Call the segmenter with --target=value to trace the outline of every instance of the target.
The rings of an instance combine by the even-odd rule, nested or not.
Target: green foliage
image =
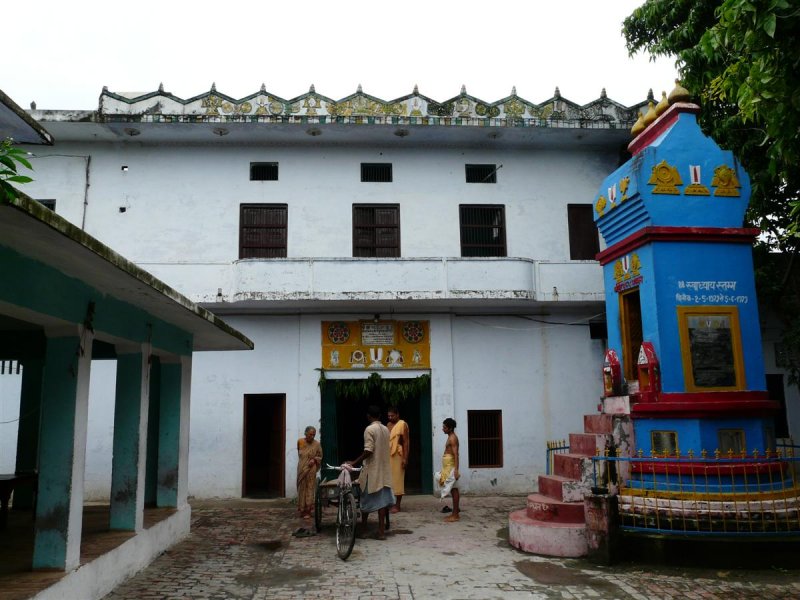
[[[800,355],[800,334],[797,316],[800,312],[800,297],[792,275],[797,269],[800,245],[800,114],[800,5],[795,0],[647,0],[624,21],[623,30],[630,55],[643,51],[656,56],[675,57],[683,86],[694,94],[701,107],[699,121],[702,129],[724,148],[732,150],[751,176],[752,195],[746,219],[763,231],[755,257],[760,300],[778,313],[784,321],[784,342],[795,357]],[[796,381],[800,364],[789,369]],[[776,261],[775,250],[782,254]]]
[[[32,181],[32,178],[17,174],[18,164],[32,170],[32,166],[26,157],[27,155],[26,151],[13,147],[13,139],[8,138],[0,142],[0,201],[6,201],[15,198],[17,194],[15,189],[10,183],[24,184]]]
[[[335,392],[337,396],[346,400],[360,401],[362,400],[371,401],[401,408],[410,400],[417,400],[423,392],[428,389],[430,382],[430,375],[425,374],[409,380],[383,379],[378,372],[373,372],[367,379],[360,379],[338,380],[333,381],[326,379],[325,372],[321,370],[319,384],[321,388],[327,385],[335,385]]]

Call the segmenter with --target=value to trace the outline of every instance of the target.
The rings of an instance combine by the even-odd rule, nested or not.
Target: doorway
[[[388,401],[380,396],[380,391],[372,392],[369,396],[356,399],[337,392],[336,380],[328,380],[322,390],[321,431],[321,441],[323,448],[324,462],[332,464],[340,464],[345,461],[355,459],[363,451],[363,432],[368,423],[366,417],[367,407],[373,403],[381,409],[381,420],[385,425],[387,411],[390,405]],[[409,398],[399,407],[400,417],[408,423],[410,434],[410,444],[411,454],[406,471],[405,486],[407,494],[432,493],[432,453],[430,385],[416,398]],[[394,381],[411,381],[402,379]]]
[[[256,498],[266,498],[283,497],[285,493],[285,394],[246,394],[244,398],[243,457],[243,497]]]
[[[639,288],[635,288],[620,294],[620,316],[624,375],[627,381],[637,380],[637,364],[639,351],[643,342],[642,319]]]

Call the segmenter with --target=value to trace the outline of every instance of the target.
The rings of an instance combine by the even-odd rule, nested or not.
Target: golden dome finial
[[[639,116],[632,128],[631,131],[632,136],[635,137],[639,135],[645,128],[644,119],[644,115],[640,109]]]
[[[668,101],[670,105],[680,102],[690,102],[690,94],[688,90],[681,86],[679,79],[675,79],[675,87],[670,93],[668,97]]]
[[[657,116],[659,116],[665,112],[669,106],[669,102],[668,101],[666,92],[662,90],[662,97],[656,106],[655,109]]]
[[[644,116],[643,121],[646,128],[648,126],[656,120],[657,116],[655,109],[655,105],[653,101],[648,101],[648,109]]]

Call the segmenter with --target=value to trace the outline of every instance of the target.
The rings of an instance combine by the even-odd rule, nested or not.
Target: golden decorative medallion
[[[616,282],[618,283],[622,281],[624,277],[624,271],[621,259],[617,259],[614,264],[614,277]]]
[[[652,193],[657,194],[679,195],[680,193],[676,186],[683,184],[679,174],[675,167],[670,165],[663,159],[661,162],[653,167],[651,176],[647,183],[656,186]]]
[[[604,196],[601,195],[597,201],[595,205],[595,209],[599,216],[602,217],[604,213],[607,203],[607,201]]]
[[[714,193],[714,196],[733,197],[740,197],[739,188],[741,187],[739,183],[734,170],[726,165],[721,165],[714,170],[714,176],[710,185],[717,188]]]

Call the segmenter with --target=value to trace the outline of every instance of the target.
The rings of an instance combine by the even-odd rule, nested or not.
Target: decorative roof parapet
[[[312,85],[307,93],[287,100],[267,91],[263,84],[259,91],[239,99],[220,93],[213,84],[210,91],[188,99],[183,99],[163,90],[163,83],[156,92],[137,94],[114,93],[103,88],[99,102],[98,120],[104,122],[294,122],[395,124],[402,122],[413,124],[445,125],[571,127],[612,129],[630,127],[638,115],[638,111],[647,101],[629,107],[608,98],[604,88],[599,98],[582,106],[563,97],[557,87],[552,98],[537,104],[518,96],[514,87],[510,96],[493,102],[487,102],[468,94],[464,85],[459,95],[442,102],[437,101],[419,93],[417,85],[411,94],[387,101],[364,93],[360,85],[355,93],[338,100],[319,94]]]

